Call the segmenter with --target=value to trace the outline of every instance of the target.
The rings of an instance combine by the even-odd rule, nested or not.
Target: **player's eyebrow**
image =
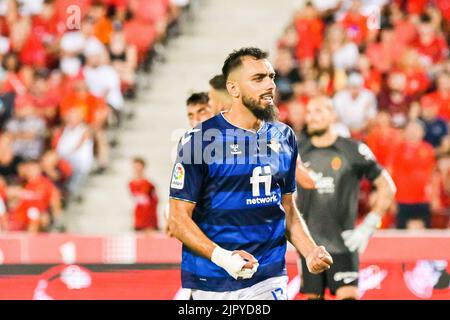
[[[251,78],[256,80],[257,79],[262,79],[266,77],[267,76],[268,76],[272,78],[275,76],[275,72],[270,72],[266,73],[257,73],[253,75],[252,76]]]

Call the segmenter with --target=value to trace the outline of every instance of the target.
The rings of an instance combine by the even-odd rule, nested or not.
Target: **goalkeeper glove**
[[[381,222],[381,218],[379,214],[371,212],[366,217],[362,223],[353,230],[347,230],[341,233],[345,244],[349,250],[353,252],[357,250],[361,254],[366,248],[370,238],[375,232]]]

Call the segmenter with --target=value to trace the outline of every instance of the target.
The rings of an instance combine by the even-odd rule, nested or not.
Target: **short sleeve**
[[[191,130],[182,137],[178,145],[177,152],[177,157],[172,172],[170,187],[170,198],[196,203],[199,198],[204,175],[203,170],[203,165],[201,139],[195,139],[196,135]]]
[[[290,154],[289,166],[288,171],[284,180],[284,183],[281,189],[282,194],[294,193],[296,190],[296,175],[297,161],[299,156],[298,151],[297,140],[291,128],[289,131],[289,135],[288,139]]]
[[[358,142],[356,146],[357,146],[357,151],[355,154],[354,164],[358,174],[359,178],[365,177],[371,181],[375,180],[379,176],[384,169],[380,166],[371,150],[366,144]]]

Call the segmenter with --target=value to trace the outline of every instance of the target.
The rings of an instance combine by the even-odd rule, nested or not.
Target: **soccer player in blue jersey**
[[[170,188],[170,210],[169,227],[170,233],[183,242],[182,263],[182,283],[184,288],[192,288],[193,299],[286,299],[287,276],[285,263],[286,237],[305,258],[309,271],[316,274],[329,269],[332,263],[332,258],[324,247],[315,244],[295,204],[293,194],[296,190],[295,174],[298,154],[296,139],[292,129],[286,125],[276,121],[274,70],[267,58],[267,53],[255,48],[243,48],[230,54],[224,64],[222,70],[232,102],[231,111],[223,112],[188,131],[180,141],[176,163],[173,170]]]

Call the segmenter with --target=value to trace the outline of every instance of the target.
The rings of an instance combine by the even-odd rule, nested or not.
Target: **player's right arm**
[[[222,248],[209,239],[192,218],[195,206],[201,195],[204,179],[206,174],[203,165],[203,159],[200,161],[194,157],[194,153],[202,152],[201,148],[194,139],[194,132],[190,131],[181,139],[178,150],[178,155],[176,163],[173,170],[170,190],[168,233],[178,239],[188,248],[196,254],[210,260],[227,271],[230,275],[236,279],[243,278],[250,278],[256,271],[258,264],[256,259],[251,255],[244,251],[230,251]]]
[[[194,203],[190,203],[182,200],[169,199],[169,208],[170,212],[168,228],[169,233],[180,241],[191,250],[197,254],[210,260],[227,271],[232,276],[236,279],[242,278],[243,279],[250,278],[256,272],[258,265],[257,260],[250,254],[244,251],[229,251],[222,248],[209,239],[192,219],[192,215],[195,205]]]
[[[169,212],[170,212],[168,228],[170,233],[194,252],[199,255],[208,259],[211,259],[212,253],[216,246],[201,230],[192,219],[192,215],[195,205],[194,203],[171,198],[169,201]]]

